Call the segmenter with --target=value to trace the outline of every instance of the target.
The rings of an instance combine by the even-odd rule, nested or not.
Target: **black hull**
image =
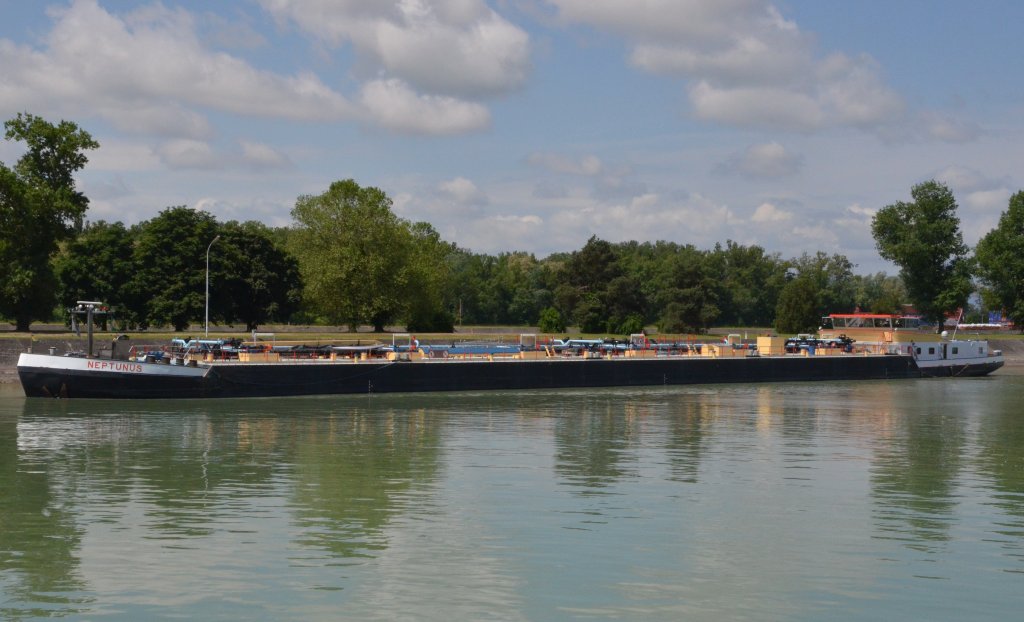
[[[953,364],[930,368],[926,367],[921,368],[921,375],[925,377],[974,377],[987,375],[1003,366],[1003,361],[963,364],[961,365]]]
[[[860,356],[852,355],[811,357],[636,358],[509,361],[458,361],[267,364],[245,363],[215,365],[205,376],[183,377],[59,370],[42,367],[19,367],[19,374],[27,397],[107,398],[218,398],[442,391],[466,391],[622,387],[698,384],[892,379],[921,377],[923,373],[909,356]]]

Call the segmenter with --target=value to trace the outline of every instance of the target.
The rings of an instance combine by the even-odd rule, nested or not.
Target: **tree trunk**
[[[16,331],[21,332],[29,332],[32,319],[31,314],[21,311],[16,313],[15,318]]]

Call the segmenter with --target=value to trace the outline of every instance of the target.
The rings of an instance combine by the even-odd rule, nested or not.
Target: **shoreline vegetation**
[[[316,325],[372,326],[376,334],[398,325],[418,334],[450,332],[459,325],[533,325],[546,334],[564,334],[569,327],[588,335],[637,333],[652,325],[662,334],[706,333],[716,325],[772,326],[779,334],[812,333],[825,314],[862,311],[915,314],[938,328],[950,313],[979,324],[997,314],[1024,326],[1024,305],[1019,286],[1023,273],[1024,190],[1012,196],[998,226],[982,238],[973,257],[962,236],[955,197],[946,185],[932,179],[911,187],[911,202],[899,201],[878,210],[870,224],[879,255],[900,268],[899,275],[853,273],[856,266],[847,256],[803,249],[799,257],[727,239],[704,249],[677,240],[607,242],[593,234],[581,248],[540,258],[522,250],[483,255],[444,239],[431,223],[406,220],[394,212],[394,202],[384,190],[347,179],[335,181],[322,193],[298,195],[288,226],[274,227],[258,222],[220,221],[211,213],[184,205],[169,206],[151,219],[131,225],[88,219],[89,198],[76,187],[75,176],[100,144],[74,122],[53,123],[25,111],[4,123],[6,140],[25,143],[27,150],[11,167],[0,161],[0,316],[26,334],[39,321],[59,321],[82,300],[101,301],[119,327],[135,330],[172,326],[180,335],[205,320],[221,326]]]

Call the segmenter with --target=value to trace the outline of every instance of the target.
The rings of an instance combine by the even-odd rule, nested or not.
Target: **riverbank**
[[[71,334],[51,335],[33,335],[0,339],[0,384],[18,383],[16,367],[20,353],[28,351],[30,345],[34,352],[43,353],[54,347],[58,353],[69,350],[83,350],[87,348],[85,338]],[[1014,373],[1024,373],[1024,340],[988,338],[992,348],[1002,350],[1005,358],[1005,370]],[[96,338],[96,344],[104,343],[110,339],[108,333]],[[965,335],[962,338],[985,338],[985,336]],[[359,334],[360,337],[367,338],[369,335]],[[355,334],[346,333],[346,335],[355,336]],[[502,333],[507,337],[509,333]]]

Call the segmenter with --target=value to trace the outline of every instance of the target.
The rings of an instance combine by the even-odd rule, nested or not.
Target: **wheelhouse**
[[[832,314],[821,319],[821,330],[869,329],[894,330],[916,330],[924,326],[924,322],[919,317],[911,316],[903,316],[888,314],[875,314],[856,313],[852,314]]]

